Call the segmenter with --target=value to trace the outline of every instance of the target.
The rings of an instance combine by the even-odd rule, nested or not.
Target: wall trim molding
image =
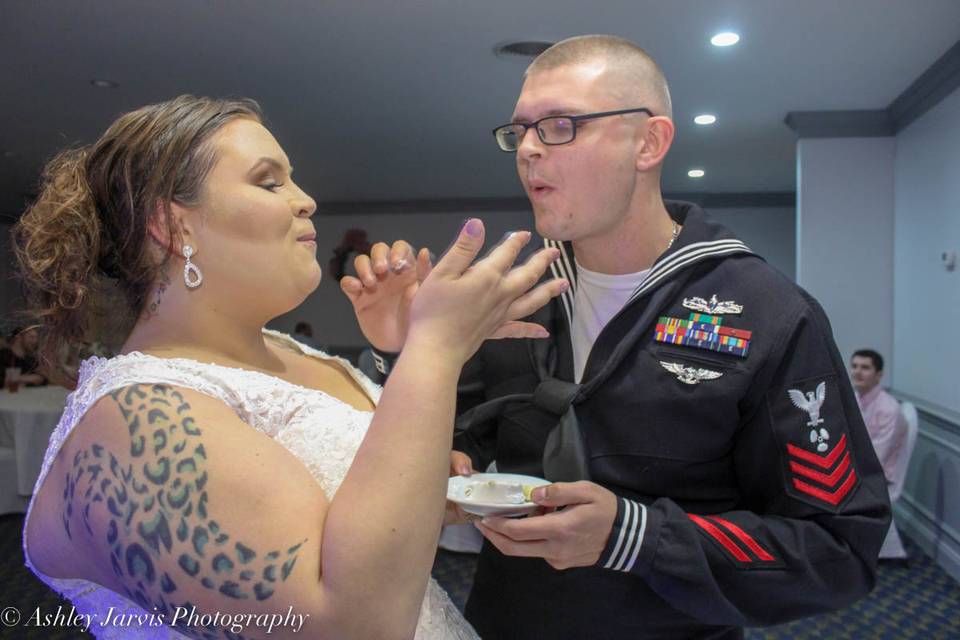
[[[960,447],[934,434],[932,434],[925,430],[918,430],[918,437],[923,438],[932,442],[933,442],[939,446],[952,452],[960,458]]]
[[[529,200],[525,197],[504,197],[500,198],[451,198],[400,200],[358,201],[330,201],[318,203],[317,213],[325,216],[348,215],[450,213],[476,214],[486,212],[531,212]],[[705,208],[749,208],[796,207],[796,192],[669,192],[662,194],[665,200],[683,200],[693,202]]]
[[[960,583],[960,545],[955,531],[942,523],[937,523],[929,511],[911,498],[905,492],[893,507],[899,529],[910,536],[923,550],[927,554],[956,581]]]
[[[960,550],[960,533],[947,524],[936,520],[935,515],[927,507],[913,499],[911,495],[904,493],[898,501],[898,507],[902,503],[909,508],[909,510],[920,516],[924,522],[931,530],[942,531],[947,538]]]
[[[788,113],[784,120],[785,124],[798,134],[799,138],[885,137],[893,136],[896,132],[896,125],[887,108],[877,110],[793,111]]]
[[[960,41],[958,41],[888,106],[888,110],[896,124],[896,132],[900,131],[935,106],[960,86]]]
[[[801,138],[883,137],[895,135],[939,103],[960,86],[960,40],[939,58],[884,109],[870,110],[792,111],[785,116],[784,123]]]
[[[916,406],[920,418],[950,433],[960,437],[960,415],[951,410],[908,393],[893,389],[888,389],[890,393],[899,400],[912,402]]]

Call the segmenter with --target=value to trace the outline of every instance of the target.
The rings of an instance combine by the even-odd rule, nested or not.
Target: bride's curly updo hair
[[[47,372],[57,377],[73,377],[58,365],[65,347],[85,341],[97,310],[103,311],[104,299],[115,301],[107,311],[128,333],[144,309],[148,292],[180,240],[171,221],[170,202],[189,207],[201,204],[204,181],[217,159],[213,135],[232,119],[242,118],[263,121],[258,103],[248,99],[222,100],[184,95],[168,101],[144,107],[120,116],[94,144],[61,152],[48,163],[43,172],[40,194],[13,228],[13,243],[31,318],[39,327],[41,336],[40,357]],[[148,250],[150,217],[157,214],[165,217],[160,226],[171,230],[168,247],[159,261],[157,251]]]

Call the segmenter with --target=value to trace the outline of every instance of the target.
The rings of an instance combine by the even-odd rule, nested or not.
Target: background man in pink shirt
[[[903,453],[907,434],[907,424],[901,412],[899,402],[879,385],[883,375],[883,357],[874,350],[864,349],[855,352],[851,359],[850,374],[860,408],[871,439],[889,486],[899,457]]]

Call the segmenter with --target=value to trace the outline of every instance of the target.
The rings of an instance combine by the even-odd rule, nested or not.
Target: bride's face
[[[286,312],[300,304],[320,283],[321,270],[316,258],[315,231],[310,217],[316,210],[316,202],[294,183],[289,159],[271,133],[260,123],[246,119],[237,119],[224,126],[213,139],[218,157],[205,182],[201,205],[192,216],[192,239],[195,244],[193,260],[203,272],[204,286],[216,290],[217,298],[225,301],[225,308],[238,303],[248,309],[256,308],[271,317]]]

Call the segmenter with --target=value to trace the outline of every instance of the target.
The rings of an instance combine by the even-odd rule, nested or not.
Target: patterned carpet
[[[940,640],[960,639],[960,586],[907,539],[906,543],[911,556],[909,564],[893,563],[881,565],[877,587],[869,596],[846,610],[777,627],[747,630],[747,640],[903,640],[907,639]],[[81,632],[60,626],[53,628],[27,628],[22,625],[38,608],[43,614],[55,614],[62,601],[23,566],[20,536],[24,517],[17,515],[0,516],[0,623],[5,619],[3,610],[12,606],[20,612],[21,624],[13,627],[0,626],[0,640],[28,638],[57,640],[92,637]],[[432,574],[449,592],[454,602],[462,609],[470,588],[475,556],[440,550]]]
[[[904,538],[910,557],[909,563],[881,562],[877,586],[871,594],[845,610],[809,618],[780,626],[747,630],[746,640],[905,640],[919,638],[926,640],[960,640],[960,586],[935,563],[908,539]],[[433,575],[450,594],[453,601],[462,609],[470,589],[475,556],[468,554],[453,553],[441,550],[434,564]]]

